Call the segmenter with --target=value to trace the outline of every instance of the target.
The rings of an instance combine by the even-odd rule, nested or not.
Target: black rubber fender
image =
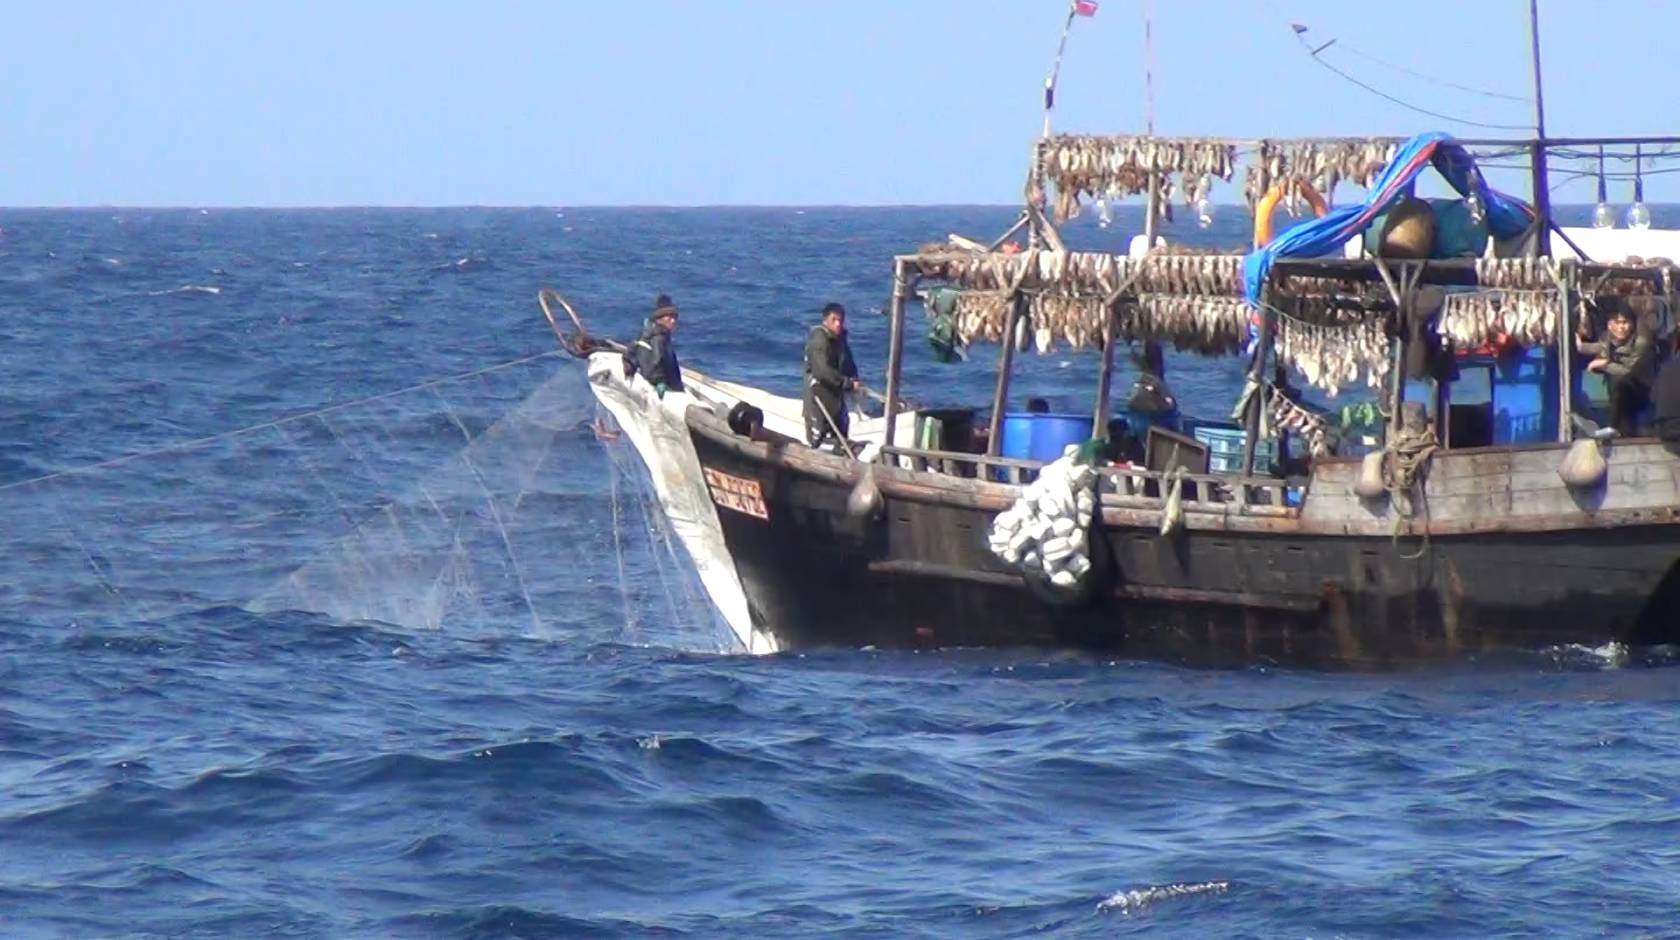
[[[738,402],[729,411],[725,422],[733,432],[744,437],[752,437],[756,429],[762,428],[764,417],[762,410],[745,402]]]

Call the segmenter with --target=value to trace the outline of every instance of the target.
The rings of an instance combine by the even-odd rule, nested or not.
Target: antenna
[[[1529,17],[1536,137],[1533,148],[1533,191],[1534,207],[1538,216],[1535,251],[1538,256],[1549,256],[1551,218],[1547,163],[1547,143],[1544,119],[1543,87],[1538,18],[1538,0],[1529,0]]]
[[[1144,51],[1145,123],[1145,135],[1153,135],[1154,126],[1153,119],[1152,51],[1152,33],[1151,22],[1152,0],[1143,0]]]

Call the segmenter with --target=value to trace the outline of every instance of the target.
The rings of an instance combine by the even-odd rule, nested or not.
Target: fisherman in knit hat
[[[845,408],[845,393],[860,391],[862,387],[846,336],[844,307],[838,303],[829,303],[823,308],[821,323],[810,330],[805,347],[803,407],[807,441],[811,447],[818,448],[831,441],[838,448],[847,447],[848,414]]]
[[[674,346],[673,334],[678,320],[677,308],[666,294],[659,294],[655,302],[654,308],[639,339],[631,347],[636,369],[654,386],[661,398],[668,390],[684,391],[680,369]]]

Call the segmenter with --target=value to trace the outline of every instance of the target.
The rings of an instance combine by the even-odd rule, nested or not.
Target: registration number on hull
[[[710,468],[702,468],[713,501],[719,506],[767,520],[768,514],[759,481],[740,477]]]

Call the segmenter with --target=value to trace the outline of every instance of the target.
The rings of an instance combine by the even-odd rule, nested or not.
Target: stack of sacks
[[[1025,488],[1013,507],[996,516],[989,538],[990,549],[1008,563],[1042,570],[1056,587],[1073,588],[1090,568],[1087,534],[1095,505],[1094,487],[1095,469],[1077,460],[1078,445],[1068,445],[1063,457],[1044,467],[1037,479]]]

